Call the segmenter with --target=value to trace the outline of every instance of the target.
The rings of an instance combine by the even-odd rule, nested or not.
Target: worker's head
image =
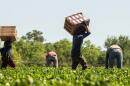
[[[8,40],[4,42],[4,45],[5,47],[12,46],[12,41],[10,40]]]
[[[75,35],[85,34],[83,33],[85,33],[86,29],[84,25],[80,25],[75,32],[74,36]]]

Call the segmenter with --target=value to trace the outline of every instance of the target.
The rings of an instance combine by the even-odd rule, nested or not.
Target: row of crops
[[[29,67],[23,66],[25,67],[19,67],[15,69],[10,68],[6,69],[0,69],[0,86],[130,86],[130,70],[129,68],[119,69],[105,69],[102,67],[93,67],[89,69],[82,71],[80,68],[75,71],[76,70],[72,70],[69,68],[65,67],[57,68],[41,67],[35,66]]]

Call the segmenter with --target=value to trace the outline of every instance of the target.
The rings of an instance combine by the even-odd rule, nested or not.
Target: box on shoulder
[[[17,34],[16,27],[17,26],[0,26],[0,39],[3,41],[9,40],[16,41]]]
[[[83,26],[87,27],[88,24],[89,26],[90,19],[85,17],[81,11],[80,13],[78,13],[68,16],[65,18],[64,29],[66,29],[66,31],[70,33],[72,35],[74,35],[76,32],[78,27],[84,24],[86,24]]]

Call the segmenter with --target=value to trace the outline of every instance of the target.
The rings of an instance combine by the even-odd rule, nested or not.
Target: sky
[[[20,37],[28,32],[32,31],[34,28],[43,32],[43,35],[46,40],[46,42],[55,42],[62,39],[66,38],[70,40],[71,42],[72,38],[72,37],[69,33],[65,31],[64,27],[64,23],[65,17],[71,15],[75,13],[82,12],[85,16],[90,18],[90,24],[91,32],[92,34],[84,40],[90,40],[95,44],[103,48],[105,39],[109,36],[117,36],[122,35],[129,36],[130,30],[130,0],[0,0],[0,26],[9,25],[16,25],[18,33],[18,37]]]

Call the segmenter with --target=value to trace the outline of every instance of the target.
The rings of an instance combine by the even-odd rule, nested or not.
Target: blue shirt
[[[84,34],[76,35],[73,36],[73,42],[71,54],[71,57],[80,56],[81,52],[80,54],[82,43],[83,43],[83,39],[92,33],[88,32],[85,32]]]

